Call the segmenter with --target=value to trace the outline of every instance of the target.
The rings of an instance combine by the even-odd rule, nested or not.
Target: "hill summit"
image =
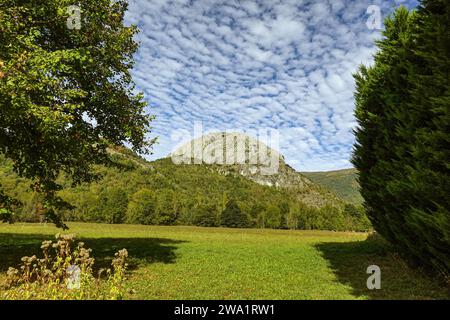
[[[238,165],[242,168],[246,168],[253,174],[258,172],[262,175],[275,175],[279,167],[280,162],[285,160],[277,151],[270,147],[260,139],[256,139],[249,135],[237,132],[218,132],[208,134],[192,140],[175,150],[170,156],[175,163],[196,164]],[[278,136],[271,136],[270,145],[274,144],[278,145]]]
[[[331,192],[326,189],[315,184],[309,179],[285,163],[285,158],[277,150],[279,137],[272,132],[271,136],[258,139],[246,134],[237,132],[218,132],[206,134],[183,144],[169,155],[174,164],[201,165],[214,166],[219,173],[226,174],[237,174],[261,185],[285,189],[291,189],[295,191],[301,201],[308,205],[319,207],[327,205],[339,205],[341,201]]]

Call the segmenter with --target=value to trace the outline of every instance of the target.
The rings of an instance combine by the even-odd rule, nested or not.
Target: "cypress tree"
[[[449,120],[449,61],[449,3],[444,1],[423,1],[419,10],[410,12],[402,7],[386,20],[383,39],[377,42],[380,51],[375,55],[375,64],[369,68],[362,66],[356,76],[356,109],[355,114],[359,124],[356,134],[357,141],[352,162],[360,173],[359,180],[366,209],[375,229],[405,254],[421,265],[435,270],[448,277],[450,269],[450,209]]]

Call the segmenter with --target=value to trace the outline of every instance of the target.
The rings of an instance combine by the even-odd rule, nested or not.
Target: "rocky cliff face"
[[[296,190],[299,198],[307,204],[319,207],[326,205],[339,205],[340,201],[336,196],[327,190],[320,187],[285,163],[284,157],[268,145],[276,146],[276,138],[272,137],[268,144],[251,136],[241,133],[219,133],[208,134],[184,144],[169,155],[173,162],[177,164],[208,165],[213,167],[222,174],[239,174],[259,184],[280,188],[287,188]]]

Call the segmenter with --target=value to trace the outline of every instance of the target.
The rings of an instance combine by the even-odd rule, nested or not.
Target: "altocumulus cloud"
[[[356,125],[353,115],[354,102],[353,98],[354,82],[352,75],[361,63],[370,65],[375,48],[373,41],[379,37],[380,30],[370,30],[366,24],[368,19],[367,8],[372,5],[380,6],[383,19],[400,4],[410,8],[417,6],[416,0],[314,0],[310,1],[292,0],[237,1],[195,0],[131,0],[125,22],[138,25],[142,32],[136,37],[141,43],[133,73],[139,90],[143,91],[150,106],[149,112],[157,115],[151,136],[159,136],[160,144],[155,146],[152,159],[167,156],[180,141],[174,141],[173,136],[186,139],[188,133],[193,132],[194,122],[202,122],[204,130],[257,130],[261,128],[274,128],[280,131],[280,151],[292,166],[301,171],[328,170],[350,167],[350,159],[354,137],[352,132]]]

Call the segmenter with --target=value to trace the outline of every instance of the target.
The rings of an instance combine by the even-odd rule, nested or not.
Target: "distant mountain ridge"
[[[336,170],[332,171],[320,172],[303,172],[301,173],[315,183],[320,185],[332,191],[339,197],[344,200],[354,204],[362,204],[363,199],[359,191],[359,184],[357,180],[358,175],[358,171],[352,167],[348,169]]]

